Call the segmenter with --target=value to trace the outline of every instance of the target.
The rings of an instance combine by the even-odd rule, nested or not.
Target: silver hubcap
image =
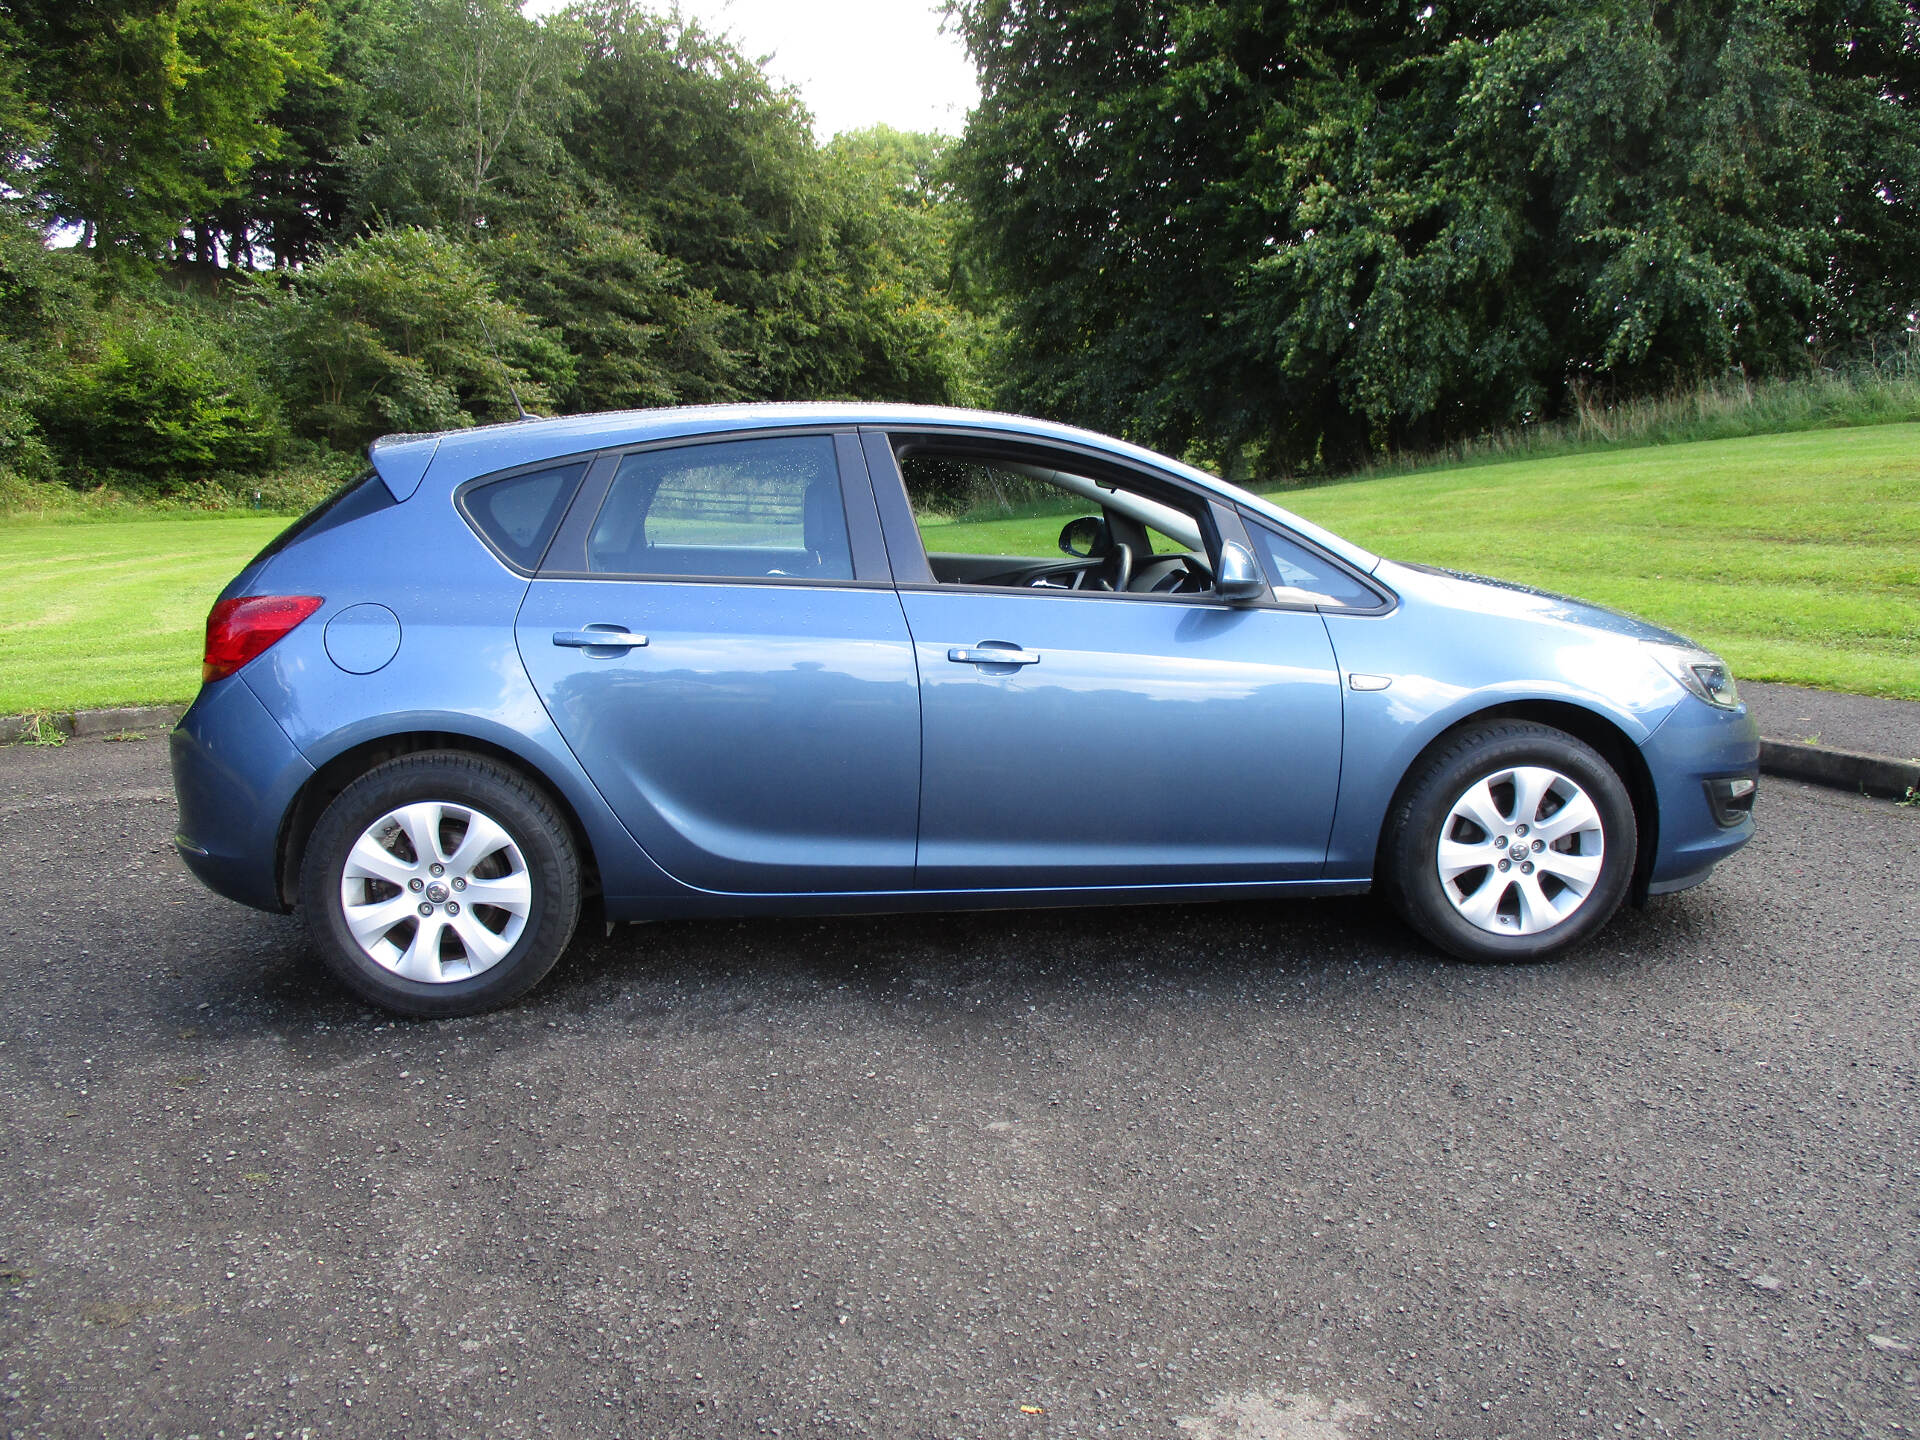
[[[341,878],[340,901],[347,926],[364,953],[382,968],[411,981],[442,983],[468,979],[493,967],[511,951],[527,924],[533,889],[522,852],[504,828],[480,811],[453,803],[424,801],[396,808],[369,825],[350,850]]]
[[[1524,766],[1498,771],[1474,783],[1454,803],[1441,829],[1436,858],[1441,887],[1456,911],[1477,928],[1498,935],[1532,935],[1567,921],[1589,897],[1601,873],[1605,843],[1600,814],[1579,784],[1550,768]]]

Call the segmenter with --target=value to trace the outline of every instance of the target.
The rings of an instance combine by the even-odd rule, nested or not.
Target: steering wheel
[[[1152,566],[1147,567],[1142,578],[1165,566],[1164,572],[1155,577],[1148,588],[1151,594],[1194,594],[1206,592],[1211,586],[1211,575],[1202,561],[1193,555],[1184,553],[1179,555],[1157,558]],[[1167,560],[1176,561],[1176,565],[1164,565]]]

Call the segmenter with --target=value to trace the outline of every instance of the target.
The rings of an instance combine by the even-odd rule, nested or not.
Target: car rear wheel
[[[1636,858],[1637,832],[1631,799],[1621,778],[1598,752],[1569,734],[1532,722],[1508,721],[1470,727],[1425,759],[1391,815],[1385,853],[1389,890],[1407,923],[1436,946],[1463,959],[1520,961],[1543,958],[1581,941],[1606,923],[1627,893]]]
[[[423,751],[389,760],[353,782],[329,805],[311,835],[301,867],[300,894],[310,929],[328,969],[361,998],[401,1014],[423,1017],[464,1016],[497,1007],[523,995],[551,969],[571,938],[579,914],[579,864],[569,828],[544,796],[513,770],[480,756]]]

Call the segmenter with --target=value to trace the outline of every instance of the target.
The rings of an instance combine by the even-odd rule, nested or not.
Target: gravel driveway
[[[478,1020],[399,1024],[351,1003],[316,974],[297,921],[248,912],[199,890],[173,858],[164,746],[156,740],[0,751],[0,954],[7,979],[0,1020],[0,1434],[129,1436],[1180,1436],[1230,1440],[1658,1434],[1906,1437],[1920,1417],[1920,811],[1776,782],[1762,787],[1760,839],[1705,887],[1623,916],[1588,950],[1551,968],[1442,964],[1367,901],[822,921],[678,923],[590,934],[528,1004]]]

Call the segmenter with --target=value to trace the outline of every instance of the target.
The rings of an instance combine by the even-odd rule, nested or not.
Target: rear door
[[[919,706],[913,648],[888,572],[864,467],[852,437],[816,432],[749,436],[651,446],[597,465],[526,597],[516,626],[520,653],[554,721],[601,792],[656,863],[685,884],[732,894],[901,889],[912,883],[918,798]]]

